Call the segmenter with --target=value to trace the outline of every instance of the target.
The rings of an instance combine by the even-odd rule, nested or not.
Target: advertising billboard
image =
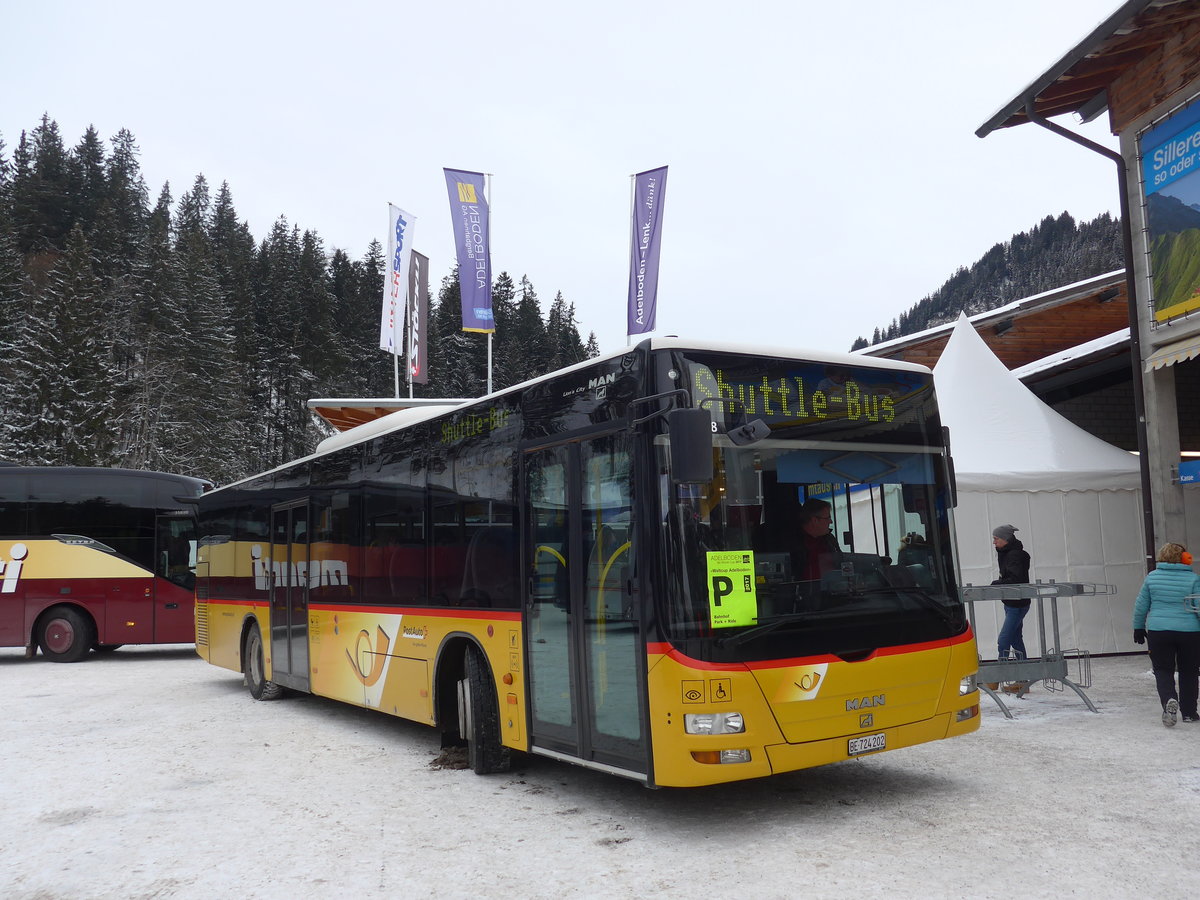
[[[1200,99],[1196,99],[1138,136],[1138,149],[1148,230],[1147,239],[1154,319],[1160,323],[1200,307]]]

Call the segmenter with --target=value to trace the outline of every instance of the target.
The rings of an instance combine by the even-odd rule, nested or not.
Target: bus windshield
[[[701,398],[705,378],[711,379],[714,414],[713,478],[704,484],[660,480],[668,585],[661,613],[671,639],[693,657],[725,663],[831,654],[849,657],[868,655],[882,647],[941,640],[961,634],[967,625],[954,577],[950,515],[941,434],[928,382],[896,383],[894,372],[850,371],[821,391],[816,373],[780,373],[767,362],[752,360],[687,362]],[[845,414],[812,415],[813,402],[837,411],[834,389],[854,396],[857,404],[880,403],[875,421],[856,422]],[[739,446],[734,429],[756,418],[751,440]],[[666,436],[659,438],[660,471],[669,471]],[[762,385],[773,385],[774,403],[767,406]],[[779,384],[790,388],[787,416]],[[885,390],[875,387],[885,375],[890,380]]]

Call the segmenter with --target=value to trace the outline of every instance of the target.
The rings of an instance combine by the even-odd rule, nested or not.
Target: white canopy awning
[[[1168,366],[1200,356],[1200,331],[1184,339],[1163,346],[1157,349],[1144,360],[1145,371],[1148,373],[1154,370]]]
[[[995,356],[964,315],[959,319],[933,372],[943,423],[949,427],[959,490],[1039,491],[1130,490],[1140,487],[1140,470],[1137,458],[1078,427],[1039,399]]]

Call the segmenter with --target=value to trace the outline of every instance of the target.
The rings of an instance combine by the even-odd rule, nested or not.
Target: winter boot
[[[1176,698],[1171,698],[1166,702],[1162,716],[1162,721],[1165,727],[1172,727],[1176,725],[1178,710],[1178,702]]]

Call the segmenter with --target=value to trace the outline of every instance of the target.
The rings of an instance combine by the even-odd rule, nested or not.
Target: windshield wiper
[[[737,634],[717,639],[717,645],[722,647],[731,646],[737,646],[747,641],[769,633],[785,625],[799,623],[820,616],[829,611],[817,610],[812,610],[803,612],[793,613],[772,618]]]
[[[947,626],[954,626],[959,624],[951,609],[937,600],[935,596],[922,588],[916,587],[890,587],[885,587],[868,589],[856,592],[863,595],[872,594],[887,594],[912,596],[917,598],[928,609],[934,612]]]

